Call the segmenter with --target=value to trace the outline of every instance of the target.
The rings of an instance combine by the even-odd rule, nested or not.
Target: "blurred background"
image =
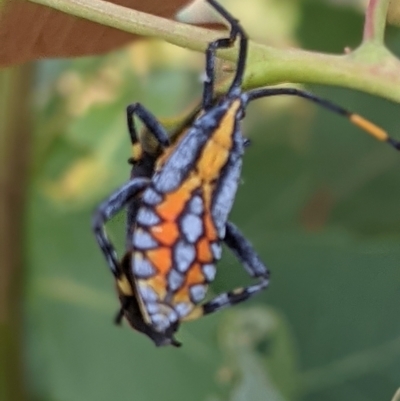
[[[129,177],[130,143],[125,121],[125,107],[130,103],[139,101],[161,118],[174,117],[197,105],[201,92],[200,77],[204,64],[204,56],[160,42],[145,41],[101,57],[40,62],[24,68],[22,97],[33,98],[33,117],[21,145],[21,162],[30,162],[26,181],[16,180],[14,188],[28,191],[26,216],[17,215],[16,226],[24,225],[24,245],[22,249],[24,302],[22,338],[27,386],[21,390],[30,400],[55,401],[161,400],[166,401],[334,401],[389,401],[400,384],[400,154],[368,137],[348,122],[298,98],[274,98],[254,102],[249,109],[242,130],[253,142],[245,154],[242,181],[231,216],[272,270],[271,287],[252,301],[182,326],[177,336],[184,347],[157,349],[148,338],[126,327],[115,327],[111,320],[119,307],[112,278],[91,231],[91,215],[97,204]],[[222,2],[236,15],[254,40],[276,46],[290,46],[341,54],[346,47],[355,48],[362,38],[363,14],[358,2],[253,0],[251,7],[239,0]],[[374,121],[400,140],[399,105],[354,91],[317,86],[307,88]],[[250,281],[236,259],[225,249],[210,296]],[[121,214],[110,223],[108,231],[121,252],[124,245],[125,216]],[[400,33],[393,28],[387,30],[387,44],[395,53],[400,54]],[[25,118],[24,110],[16,110],[16,121]]]

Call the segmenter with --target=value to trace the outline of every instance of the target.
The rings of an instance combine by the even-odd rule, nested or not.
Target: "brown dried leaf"
[[[105,53],[139,38],[138,36],[124,32],[76,17],[36,4],[21,0],[14,0],[5,4],[1,10],[0,21],[0,67],[42,58],[73,57]],[[172,19],[178,10],[187,4],[188,0],[118,0],[112,2],[116,4],[159,16]]]

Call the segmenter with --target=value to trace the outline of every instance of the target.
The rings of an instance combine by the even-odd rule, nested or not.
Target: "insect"
[[[400,150],[400,143],[388,136],[386,132],[362,117],[308,92],[293,88],[263,88],[243,92],[241,88],[247,57],[248,38],[239,22],[214,0],[206,0],[230,25],[230,36],[209,43],[206,53],[205,77],[201,104],[173,133],[168,133],[156,117],[138,102],[127,107],[127,115],[133,150],[131,179],[98,207],[93,219],[93,227],[97,241],[115,278],[120,304],[116,322],[120,324],[124,317],[132,327],[150,337],[156,345],[180,345],[174,336],[182,322],[192,320],[245,300],[266,288],[269,283],[269,271],[250,244],[235,225],[228,220],[240,179],[242,158],[247,141],[242,135],[240,127],[247,105],[255,99],[280,95],[290,95],[304,98],[348,119],[374,137]],[[204,303],[208,285],[216,275],[216,262],[221,258],[221,242],[226,244],[242,264],[251,277],[258,279],[255,284],[223,293]],[[214,85],[214,66],[217,49],[231,48],[238,39],[239,44],[237,64],[232,82],[226,93],[216,96]],[[104,229],[105,223],[126,207],[128,215],[126,254],[120,260]],[[134,117],[141,119],[146,129],[147,135],[137,136]]]

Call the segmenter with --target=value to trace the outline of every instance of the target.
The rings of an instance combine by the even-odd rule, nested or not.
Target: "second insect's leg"
[[[138,138],[134,121],[135,114],[143,123],[148,130],[164,148],[170,145],[169,137],[167,132],[154,115],[143,106],[139,103],[135,103],[127,106],[127,122],[132,144],[135,144],[138,140]]]

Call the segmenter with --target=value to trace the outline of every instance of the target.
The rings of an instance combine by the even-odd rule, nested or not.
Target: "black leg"
[[[115,192],[106,200],[100,205],[94,214],[92,222],[92,226],[98,243],[114,276],[117,278],[119,277],[119,264],[117,255],[114,247],[110,241],[105,231],[104,226],[110,219],[120,211],[136,196],[144,189],[146,188],[150,180],[146,178],[137,178],[130,181]]]
[[[170,144],[169,137],[167,132],[154,115],[145,108],[139,103],[135,103],[127,106],[127,122],[132,144],[138,143],[138,137],[134,121],[135,114],[143,123],[150,133],[154,135],[155,139],[164,147],[168,147]]]
[[[122,306],[118,311],[114,319],[114,320],[115,325],[119,325],[118,326],[122,324],[122,320],[124,316],[124,306]]]
[[[243,265],[250,276],[259,280],[259,283],[245,287],[237,288],[231,291],[221,294],[203,305],[203,314],[209,314],[228,306],[237,304],[246,300],[252,296],[266,288],[269,284],[269,279],[270,273],[268,269],[262,262],[250,243],[241,233],[233,223],[229,222],[226,225],[226,233],[224,241],[231,250]]]
[[[214,89],[214,78],[215,60],[216,56],[215,53],[217,49],[230,48],[233,43],[229,37],[224,39],[219,39],[215,41],[210,43],[206,51],[206,64],[204,81],[203,92],[203,109],[208,110],[212,107],[213,103]]]
[[[224,241],[243,265],[250,276],[259,280],[259,283],[245,287],[237,288],[231,291],[222,293],[204,304],[197,307],[185,320],[192,320],[204,315],[213,313],[225,307],[237,304],[246,300],[266,288],[269,284],[270,273],[268,269],[263,263],[248,240],[243,236],[236,226],[229,221],[226,225],[226,233]]]
[[[348,119],[353,124],[357,126],[376,139],[383,142],[387,142],[391,146],[400,151],[400,142],[392,138],[381,128],[359,115],[351,112],[348,110],[328,100],[319,97],[309,92],[295,88],[262,88],[258,89],[252,90],[242,95],[243,100],[247,103],[260,98],[283,95],[288,95],[300,97],[312,102],[334,113],[342,116]]]
[[[239,53],[236,68],[236,73],[230,88],[228,94],[235,88],[240,88],[242,81],[247,55],[247,36],[237,20],[232,16],[219,4],[213,0],[208,0],[209,4],[222,16],[223,16],[230,25],[230,33],[229,38],[222,38],[210,43],[206,51],[206,61],[205,78],[203,90],[203,109],[207,110],[211,108],[213,103],[214,89],[214,75],[216,52],[219,49],[224,49],[232,47],[237,37],[240,37]]]
[[[224,240],[225,243],[235,255],[242,264],[250,276],[254,278],[265,279],[269,280],[269,271],[258,255],[249,241],[245,238],[236,225],[228,221],[226,225],[226,232]]]

